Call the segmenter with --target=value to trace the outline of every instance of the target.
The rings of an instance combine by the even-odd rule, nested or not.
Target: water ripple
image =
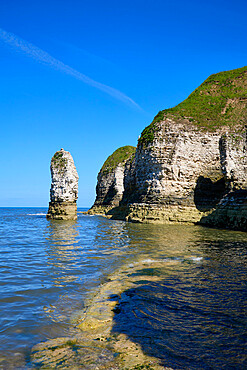
[[[120,221],[112,221],[99,217],[90,217],[79,214],[78,220],[71,222],[47,221],[45,217],[46,210],[41,208],[33,209],[26,208],[12,209],[2,208],[0,220],[0,308],[1,312],[0,323],[0,366],[7,368],[15,367],[18,359],[18,364],[24,364],[32,346],[41,341],[60,336],[65,336],[73,330],[72,318],[84,311],[86,301],[109,280],[109,276],[123,266],[128,266],[127,278],[136,280],[136,288],[127,290],[122,295],[122,303],[121,312],[114,317],[115,323],[113,330],[118,333],[125,333],[135,342],[141,345],[143,351],[176,368],[212,368],[242,369],[246,365],[244,354],[244,333],[246,333],[246,293],[247,239],[246,233],[204,229],[200,227],[126,224]]]

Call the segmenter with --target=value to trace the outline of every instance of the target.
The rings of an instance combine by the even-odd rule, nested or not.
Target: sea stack
[[[77,173],[75,165],[71,154],[63,149],[61,149],[55,153],[51,160],[51,167],[50,165],[51,173],[52,183],[51,183],[49,207],[47,215],[47,219],[64,220],[77,220],[77,206],[76,202],[78,197],[78,181],[79,177]]]

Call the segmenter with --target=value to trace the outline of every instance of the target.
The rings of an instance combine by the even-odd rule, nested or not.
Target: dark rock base
[[[76,202],[49,202],[49,207],[47,215],[46,214],[47,219],[60,220],[76,220],[77,218],[77,206]]]
[[[247,190],[240,190],[231,193],[224,197],[221,202],[216,208],[216,209],[207,216],[203,217],[202,218],[199,223],[202,225],[210,227],[227,229],[243,231],[247,232]]]

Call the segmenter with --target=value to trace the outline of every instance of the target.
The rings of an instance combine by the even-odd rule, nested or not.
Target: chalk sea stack
[[[77,206],[76,202],[78,197],[78,176],[74,162],[71,154],[63,149],[55,153],[51,160],[51,167],[50,165],[51,173],[52,183],[51,183],[49,207],[47,215],[47,219],[62,220],[77,220]]]
[[[212,75],[195,90],[186,100],[174,107],[160,111],[155,117],[151,124],[144,129],[139,139],[135,154],[131,159],[124,164],[124,190],[118,207],[111,205],[105,209],[106,216],[134,222],[155,223],[199,223],[213,227],[220,227],[247,231],[247,66],[235,70],[223,72]],[[103,194],[106,189],[107,179],[99,175],[97,186]],[[97,192],[96,202],[91,211],[96,213],[100,206],[104,206],[105,199],[99,197]]]

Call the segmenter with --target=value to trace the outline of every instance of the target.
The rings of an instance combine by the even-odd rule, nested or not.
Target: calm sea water
[[[247,261],[247,233],[208,229],[197,226],[143,225],[108,220],[97,216],[87,216],[80,214],[76,222],[47,221],[45,216],[46,208],[0,208],[0,368],[17,368],[28,362],[31,348],[38,342],[73,333],[71,321],[83,308],[85,300],[94,294],[98,287],[106,282],[108,277],[124,265],[148,261],[148,267],[143,271],[139,271],[140,275],[151,275],[159,278],[154,281],[144,281],[135,288],[127,290],[125,294],[135,298],[116,315],[112,332],[127,334],[131,340],[141,345],[144,352],[158,359],[162,364],[178,369],[247,369],[246,338],[246,313],[247,287],[246,283]],[[152,268],[152,261],[162,261],[162,268]]]

